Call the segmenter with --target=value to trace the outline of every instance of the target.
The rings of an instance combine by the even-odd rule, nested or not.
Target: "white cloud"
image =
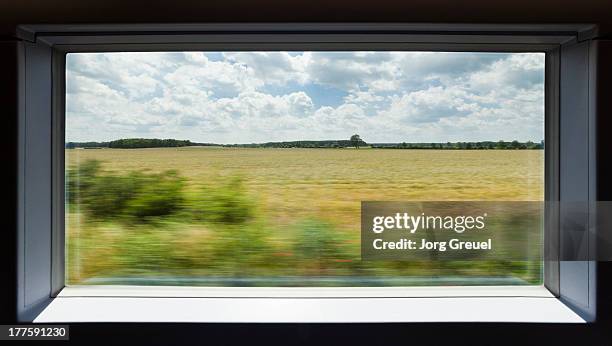
[[[254,76],[259,80],[268,84],[279,85],[283,85],[289,82],[293,82],[301,84],[305,83],[309,77],[304,70],[308,62],[308,56],[302,55],[296,56],[292,56],[287,52],[227,52],[222,54],[229,63],[245,67],[252,71]]]
[[[106,140],[124,137],[156,137],[188,139],[195,141],[226,143],[286,140],[343,138],[357,132],[368,142],[484,140],[513,139],[539,141],[543,136],[544,98],[543,78],[544,54],[393,52],[307,52],[298,54],[283,52],[235,52],[229,53],[173,52],[169,53],[87,53],[69,54],[67,61],[67,139],[75,141]]]

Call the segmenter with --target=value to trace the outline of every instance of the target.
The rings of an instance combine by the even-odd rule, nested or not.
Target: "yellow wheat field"
[[[201,184],[214,184],[233,176],[240,176],[249,192],[257,201],[260,212],[279,225],[303,217],[315,217],[329,221],[344,229],[355,229],[359,227],[360,201],[424,201],[459,200],[543,201],[544,185],[544,152],[540,150],[404,150],[355,148],[335,149],[301,149],[185,147],[180,148],[130,149],[75,149],[66,151],[66,160],[68,167],[90,159],[101,160],[105,170],[121,172],[145,169],[155,172],[175,170],[188,180],[188,189],[194,189]]]

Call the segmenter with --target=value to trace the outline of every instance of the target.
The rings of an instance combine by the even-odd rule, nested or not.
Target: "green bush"
[[[161,174],[147,175],[141,173],[134,173],[131,177],[135,181],[131,185],[137,188],[134,194],[126,201],[123,212],[126,216],[134,218],[138,220],[144,220],[148,218],[166,216],[174,213],[180,209],[184,199],[182,193],[184,182],[174,171],[169,171]]]
[[[327,274],[330,270],[343,269],[350,270],[354,265],[350,247],[349,248],[350,239],[347,235],[335,229],[330,224],[315,220],[307,220],[297,225],[297,232],[293,241],[293,247],[294,259],[299,263],[301,268],[305,270],[307,275]]]
[[[243,223],[253,218],[255,205],[246,192],[240,178],[234,177],[226,184],[219,187],[208,187],[204,188],[201,194],[196,197],[196,201],[192,204],[191,209],[195,219],[209,222],[227,224],[238,224]]]
[[[67,177],[67,198],[69,203],[77,203],[87,212],[96,219],[108,219],[120,217],[127,221],[144,221],[157,217],[167,216],[182,211],[187,212],[186,216],[193,219],[207,222],[227,224],[243,224],[254,217],[254,202],[248,197],[240,178],[234,177],[223,185],[204,188],[202,192],[187,201],[183,195],[184,181],[175,171],[153,174],[140,171],[135,171],[122,175],[102,171],[100,161],[90,160],[68,170]]]
[[[144,221],[150,218],[170,215],[178,211],[182,206],[184,200],[183,195],[184,180],[175,172],[171,171],[158,174],[153,174],[135,171],[124,175],[112,174],[100,170],[100,161],[88,161],[75,168],[68,169],[68,203],[78,203],[92,216],[97,219],[105,219],[121,217],[125,220],[133,220]]]
[[[86,191],[82,191],[80,201],[83,208],[95,218],[103,219],[122,215],[125,208],[129,200],[133,198],[137,194],[142,182],[130,176],[104,175],[100,175],[95,177],[91,186]]]
[[[95,179],[100,170],[101,163],[96,160],[88,160],[83,163],[75,167],[68,169],[66,180],[66,197],[69,203],[76,203],[80,198],[80,196],[87,194],[89,188],[91,188],[95,183]]]
[[[220,276],[235,277],[261,275],[274,271],[272,268],[278,264],[273,257],[274,248],[269,230],[263,225],[252,223],[244,225],[218,225],[211,240],[212,257],[214,261],[215,272]]]

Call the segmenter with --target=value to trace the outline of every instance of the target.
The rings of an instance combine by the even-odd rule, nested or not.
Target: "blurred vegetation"
[[[131,172],[126,175],[111,174],[100,170],[101,163],[92,159],[79,166],[68,170],[67,198],[70,203],[78,203],[92,218],[99,219],[118,218],[125,221],[146,221],[151,218],[170,215],[180,209],[183,201],[183,180],[173,171],[169,171],[159,174],[155,174],[143,172]]]
[[[296,225],[296,231],[295,238],[293,242],[293,250],[294,258],[298,266],[300,266],[311,275],[324,275],[335,272],[342,269],[346,270],[355,259],[351,257],[350,244],[350,238],[345,234],[336,230],[329,224],[321,222],[317,220],[306,220]]]
[[[275,278],[302,278],[290,282],[294,285],[348,285],[343,280],[333,283],[317,282],[316,278],[339,277],[356,279],[365,278],[394,278],[413,275],[440,276],[516,276],[532,283],[539,283],[541,276],[541,264],[503,261],[471,261],[413,262],[391,261],[364,262],[360,260],[360,233],[338,229],[332,222],[311,217],[298,219],[287,227],[270,223],[255,197],[249,194],[240,176],[228,176],[214,182],[207,181],[198,186],[189,183],[175,171],[153,172],[145,170],[132,170],[121,173],[104,170],[102,161],[88,160],[67,168],[67,284],[88,283],[90,279],[122,277],[151,278],[151,283],[161,277],[170,279],[184,277],[208,279],[195,284],[210,285],[291,285],[286,281],[279,283]],[[353,281],[352,285],[397,285],[401,284],[361,281]],[[246,283],[240,278],[259,279],[258,283]],[[308,278],[315,278],[314,284],[308,282]],[[238,281],[222,281],[227,278]]]
[[[66,193],[68,204],[81,203],[80,197],[89,193],[89,189],[95,184],[99,182],[96,181],[100,168],[100,162],[96,160],[88,160],[83,163],[72,167],[66,172]]]
[[[239,224],[244,223],[254,217],[254,211],[255,203],[247,196],[241,177],[233,177],[222,186],[206,186],[202,190],[189,205],[188,207],[196,220],[206,221],[214,223],[231,224]]]

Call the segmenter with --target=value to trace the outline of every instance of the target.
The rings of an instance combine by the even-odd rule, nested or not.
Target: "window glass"
[[[66,285],[107,284],[225,286],[402,286],[425,285],[541,285],[543,268],[540,248],[526,260],[503,259],[438,261],[428,256],[421,261],[392,260],[362,261],[360,249],[361,201],[544,201],[544,53],[425,52],[157,52],[69,53],[66,59],[66,188]],[[543,232],[540,226],[532,236],[541,239]]]

